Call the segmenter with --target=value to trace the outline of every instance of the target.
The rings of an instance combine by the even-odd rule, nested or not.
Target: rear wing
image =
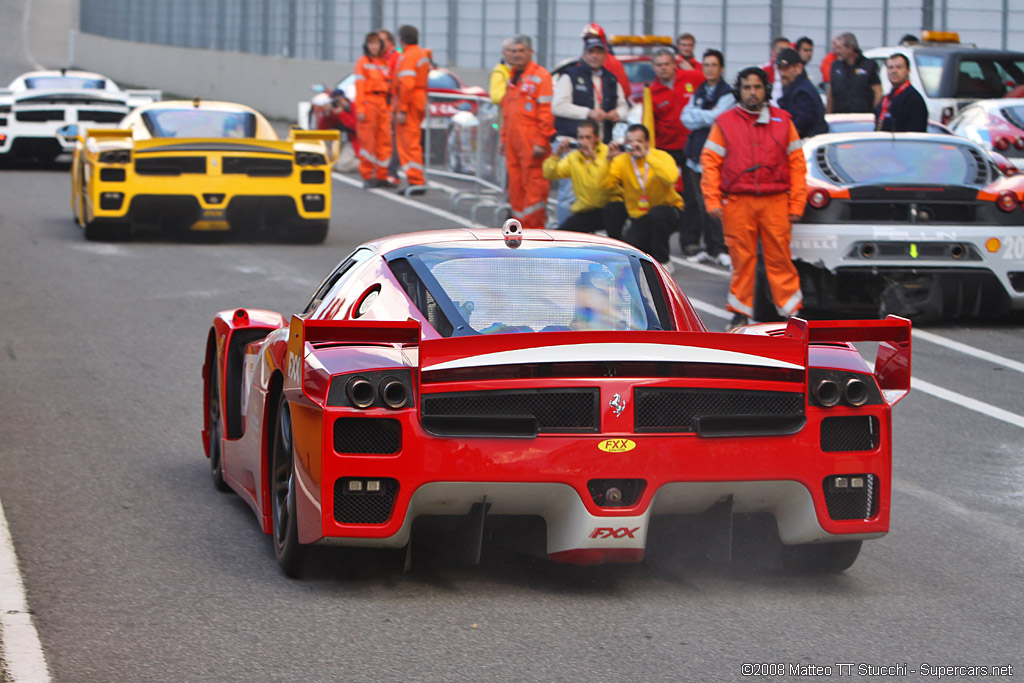
[[[289,130],[289,140],[296,142],[314,142],[318,141],[333,142],[340,140],[340,131],[336,130],[307,130],[293,128]]]
[[[127,98],[127,105],[133,108],[148,104],[162,100],[162,91],[157,89],[127,89],[122,91]]]
[[[341,151],[340,131],[336,130],[306,130],[292,127],[289,131],[289,141],[295,143],[308,143],[323,142],[327,150],[329,159],[332,166],[339,159]]]
[[[102,129],[98,129],[90,128],[85,131],[85,138],[90,138],[108,140],[112,140],[122,138],[132,138],[133,134],[132,130],[128,129],[112,129],[108,128]]]
[[[399,321],[305,320],[294,314],[291,319],[289,331],[285,387],[296,387],[301,386],[307,395],[311,395],[305,360],[313,344],[332,343],[377,343],[416,344],[420,342],[421,329],[420,322],[413,320]]]
[[[911,320],[890,314],[883,320],[831,321],[816,321],[810,322],[797,318],[790,319],[786,329],[786,336],[804,336],[811,342],[879,342],[874,369],[874,374],[889,405],[895,404],[909,393],[911,378]]]

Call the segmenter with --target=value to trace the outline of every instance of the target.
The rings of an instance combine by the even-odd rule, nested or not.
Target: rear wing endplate
[[[910,389],[911,371],[912,326],[910,320],[890,314],[883,320],[831,321],[818,321],[808,322],[798,318],[790,319],[786,329],[787,336],[806,336],[809,342],[879,342],[874,371],[879,386],[891,406],[906,396]]]

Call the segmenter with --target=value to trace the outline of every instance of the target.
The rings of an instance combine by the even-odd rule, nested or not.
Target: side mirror
[[[59,128],[56,133],[61,138],[68,142],[73,141],[79,137],[79,128],[77,124],[69,124]]]

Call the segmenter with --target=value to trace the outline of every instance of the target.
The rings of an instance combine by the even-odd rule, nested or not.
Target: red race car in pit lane
[[[757,513],[774,516],[784,564],[793,570],[837,572],[852,565],[864,540],[881,537],[889,530],[891,483],[891,410],[910,385],[910,322],[903,319],[779,323],[744,327],[730,333],[709,333],[674,280],[647,255],[619,242],[592,235],[527,230],[510,220],[502,230],[446,230],[398,235],[366,243],[340,262],[296,316],[245,308],[217,313],[209,332],[204,369],[204,443],[216,487],[237,492],[252,508],[286,575],[299,575],[314,544],[404,549],[426,523],[461,518],[477,558],[485,529],[492,524],[533,524],[550,560],[579,564],[642,561],[650,530],[679,517],[707,514],[719,525]],[[850,342],[880,341],[872,369]]]

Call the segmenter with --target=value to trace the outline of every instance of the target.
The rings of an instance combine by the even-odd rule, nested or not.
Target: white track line
[[[5,667],[15,683],[48,683],[51,679],[38,634],[32,621],[12,539],[3,510],[0,503],[0,633]]]
[[[466,227],[478,229],[487,228],[485,225],[471,221],[448,211],[415,201],[395,192],[377,188],[368,191],[374,194],[446,219]],[[333,172],[332,177],[346,184],[359,188],[363,188],[363,183],[337,172]]]

